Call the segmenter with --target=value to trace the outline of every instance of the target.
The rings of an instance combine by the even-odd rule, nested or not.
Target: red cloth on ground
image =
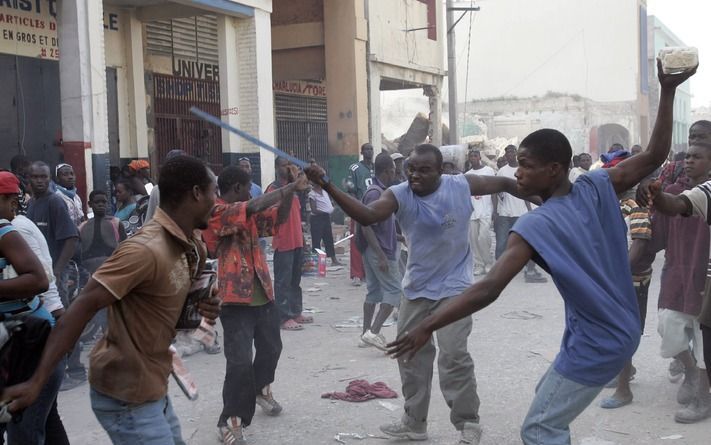
[[[352,380],[348,385],[345,392],[335,392],[322,394],[320,398],[326,398],[354,402],[362,402],[377,398],[396,398],[399,396],[383,382],[376,382],[371,385],[367,380]]]
[[[365,279],[365,271],[361,252],[358,249],[355,242],[355,236],[350,239],[350,279],[357,278],[364,282]],[[350,227],[350,233],[355,235],[355,223],[351,218]]]

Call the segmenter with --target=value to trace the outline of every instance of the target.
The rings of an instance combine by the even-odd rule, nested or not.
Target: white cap
[[[404,158],[404,157],[401,153],[397,152],[395,152],[390,155],[393,161]]]

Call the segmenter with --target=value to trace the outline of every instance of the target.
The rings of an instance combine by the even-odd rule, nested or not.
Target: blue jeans
[[[99,422],[108,434],[113,444],[126,445],[186,445],[181,436],[180,425],[168,395],[157,401],[138,404],[129,404],[100,393],[92,388],[90,394],[92,409]]]
[[[495,258],[498,259],[505,250],[509,233],[518,218],[518,217],[497,216],[494,222],[494,227],[496,244],[495,249]]]
[[[47,420],[54,405],[64,374],[65,363],[63,359],[57,366],[42,389],[36,401],[22,412],[21,421],[17,423],[11,422],[7,424],[7,441],[8,445],[22,444],[23,445],[44,445],[46,437],[45,435]],[[0,429],[0,443],[2,443],[2,432]]]
[[[298,248],[287,251],[275,251],[273,259],[274,269],[274,287],[275,301],[279,310],[281,323],[301,315],[303,308],[303,303],[302,290],[300,286],[303,261],[303,248]]]
[[[604,386],[594,387],[586,386],[572,381],[559,374],[552,364],[536,387],[536,393],[522,426],[521,435],[524,445],[567,445],[571,444],[569,424],[598,396]]]

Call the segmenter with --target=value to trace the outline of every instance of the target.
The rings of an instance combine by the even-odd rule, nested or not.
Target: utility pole
[[[448,86],[449,108],[449,136],[450,144],[454,145],[459,143],[460,137],[457,119],[458,117],[456,55],[456,48],[455,27],[466,14],[481,9],[477,6],[463,7],[454,7],[454,0],[447,0],[446,5],[447,46],[448,60]],[[456,21],[454,16],[456,11],[462,11],[462,14]]]

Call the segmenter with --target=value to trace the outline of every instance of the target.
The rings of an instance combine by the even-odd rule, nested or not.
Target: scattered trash
[[[621,435],[629,436],[630,434],[631,433],[624,432],[608,429],[603,429],[603,431],[605,431]]]
[[[378,404],[383,407],[389,410],[390,411],[395,411],[399,409],[400,407],[397,405],[393,403],[386,401],[378,401]]]
[[[319,374],[323,374],[330,371],[339,370],[344,370],[348,368],[340,366],[335,367],[331,367],[330,363],[324,367],[320,370],[313,373],[312,374],[313,377],[318,377]]]
[[[362,324],[363,322],[362,317],[355,316],[343,321],[339,322],[334,325],[335,328],[362,328]]]
[[[580,444],[581,445],[618,445],[614,442],[612,442],[594,437],[590,437],[586,438],[583,438]]]
[[[341,297],[331,296],[330,295],[329,299],[334,300],[339,300],[340,298]]]
[[[305,292],[317,292],[321,291],[321,288],[315,287],[305,288]]]
[[[314,282],[313,284],[316,286],[327,286],[330,284],[326,282]]]
[[[663,436],[665,437],[660,437],[660,440],[676,440],[681,439],[685,436],[678,434],[673,434],[675,435]]]
[[[350,439],[363,440],[368,438],[385,439],[390,439],[387,437],[374,435],[372,434],[345,433],[339,433],[334,436],[335,441],[342,444],[346,444],[345,439],[352,438]]]
[[[527,311],[523,310],[524,311],[516,311],[508,312],[500,316],[503,318],[512,319],[528,320],[535,319],[541,319],[542,317],[541,315],[537,314]]]
[[[329,266],[325,269],[329,272],[339,271],[343,269],[343,266]]]
[[[348,240],[352,238],[353,238],[354,235],[351,234],[346,237],[342,238],[344,239],[339,240],[334,243],[334,247],[339,245],[339,244],[343,243]]]
[[[372,384],[365,380],[352,380],[348,385],[345,392],[333,392],[321,394],[321,398],[333,399],[351,402],[363,402],[377,398],[389,399],[398,397],[397,393],[391,389],[383,382],[376,382]]]
[[[362,317],[355,316],[345,320],[341,321],[333,325],[334,328],[362,328],[363,324],[363,320]],[[391,318],[382,324],[383,327],[387,327],[391,326],[397,322]]]
[[[314,314],[323,313],[323,311],[317,308],[315,308],[307,307],[302,310],[302,313]]]

